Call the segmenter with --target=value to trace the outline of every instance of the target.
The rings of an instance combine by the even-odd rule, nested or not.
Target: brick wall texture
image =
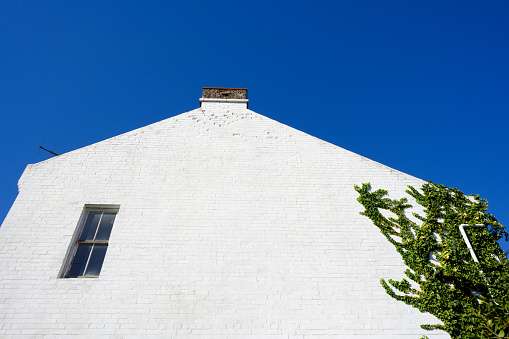
[[[398,198],[403,196],[406,185],[422,186],[422,180],[392,169],[267,118],[246,108],[246,103],[204,101],[200,108],[27,167],[19,181],[19,194],[0,230],[0,337],[91,337],[260,338],[418,338],[425,333],[431,338],[449,338],[442,332],[421,330],[420,324],[437,322],[436,318],[389,298],[379,283],[380,278],[402,278],[405,267],[396,251],[366,217],[358,215],[362,209],[353,186],[368,181],[376,188],[387,188]],[[59,278],[60,271],[86,204],[115,204],[120,206],[101,273],[99,278]]]

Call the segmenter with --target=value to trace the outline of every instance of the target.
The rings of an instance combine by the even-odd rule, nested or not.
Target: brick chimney
[[[217,106],[219,104],[224,103],[241,108],[247,108],[248,104],[247,93],[247,88],[236,88],[214,87],[203,87],[202,96],[200,99],[200,106],[204,108],[210,104],[213,106]]]

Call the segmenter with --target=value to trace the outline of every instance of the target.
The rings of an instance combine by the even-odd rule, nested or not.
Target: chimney
[[[224,103],[233,104],[233,106],[237,106],[240,108],[247,108],[248,103],[247,94],[247,88],[237,88],[215,87],[203,87],[202,96],[200,99],[200,106],[202,107],[205,102],[207,106],[209,102],[215,106],[218,104]]]

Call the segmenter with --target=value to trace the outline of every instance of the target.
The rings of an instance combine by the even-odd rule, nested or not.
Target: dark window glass
[[[116,213],[104,213],[101,219],[100,226],[96,236],[95,240],[109,240],[110,235],[115,217]]]
[[[99,211],[95,210],[88,212],[80,235],[76,244],[75,254],[69,266],[67,277],[84,277],[82,276],[92,277],[99,276],[104,260],[108,245],[110,235],[115,218],[117,212],[105,211]]]
[[[102,212],[89,212],[83,230],[79,239],[80,241],[89,240],[93,240],[95,236],[97,229],[97,227],[101,218]]]
[[[86,271],[85,276],[99,276],[107,249],[107,245],[94,245]]]
[[[87,262],[89,258],[92,246],[93,245],[79,245],[76,251],[76,253],[70,269],[68,275],[70,277],[75,277],[82,276],[85,270]]]

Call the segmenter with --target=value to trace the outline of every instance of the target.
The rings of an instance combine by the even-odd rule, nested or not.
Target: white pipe
[[[475,227],[485,227],[485,225],[483,224],[475,224],[475,226],[472,226],[468,224],[461,224],[459,227],[459,229],[470,252],[473,259],[476,263],[480,263],[479,262],[473,248],[472,247],[468,237],[464,228],[464,227],[468,226]]]
[[[485,227],[485,225],[483,224],[477,224],[473,225],[465,224],[461,224],[459,227],[461,233],[474,261],[479,264],[479,262],[470,242],[465,230],[464,227],[470,226],[471,227]],[[488,288],[488,292],[490,295],[492,299],[494,299],[491,293],[490,289],[489,284],[482,270],[480,270],[481,275],[483,276],[486,282]],[[494,300],[493,301],[498,305],[498,303]]]

